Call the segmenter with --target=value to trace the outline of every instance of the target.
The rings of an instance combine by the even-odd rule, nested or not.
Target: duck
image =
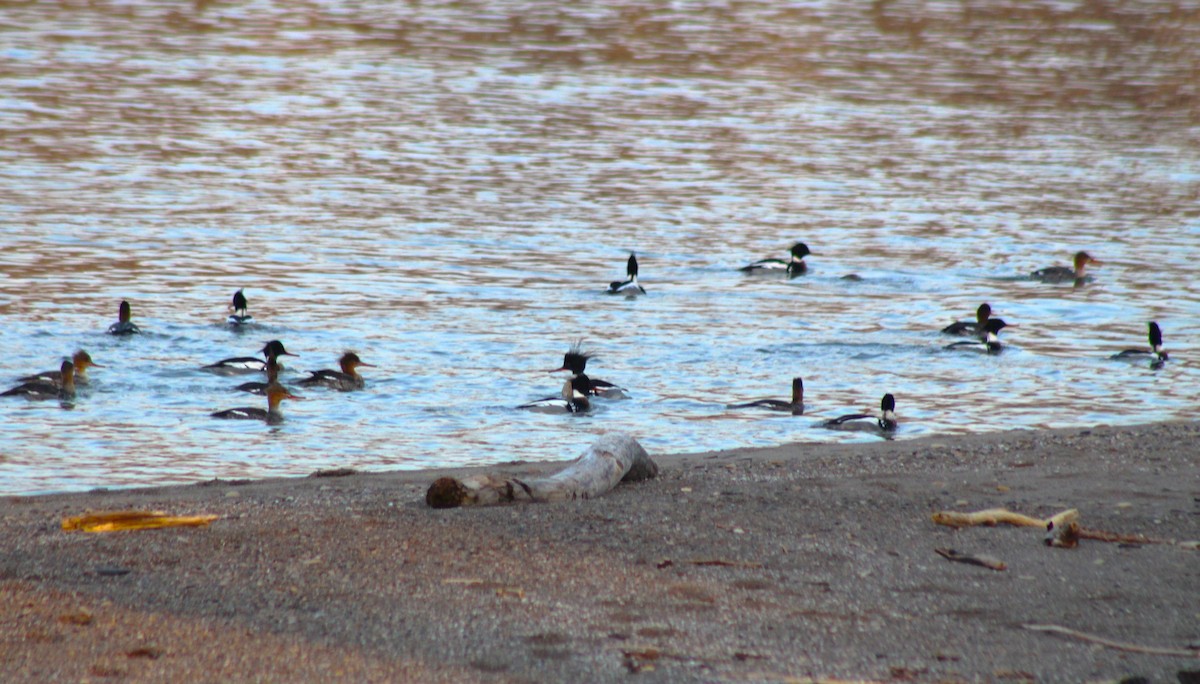
[[[73,377],[75,385],[88,384],[88,377],[86,372],[89,367],[103,368],[104,366],[94,362],[87,351],[81,349],[74,352],[71,359],[73,366]],[[46,382],[58,386],[62,386],[62,370],[51,370],[20,377],[17,382],[27,383],[32,382]]]
[[[592,393],[588,376],[582,372],[570,377],[565,381],[560,397],[550,397],[537,400],[518,406],[518,409],[528,410],[545,413],[587,413],[591,407],[589,397]]]
[[[119,320],[111,325],[108,329],[109,334],[121,336],[141,333],[140,329],[131,320],[131,308],[128,300],[123,300],[119,306]]]
[[[789,250],[791,256],[790,260],[774,258],[761,259],[739,269],[745,273],[765,273],[780,270],[784,270],[789,277],[801,275],[807,271],[807,266],[803,259],[812,253],[804,242],[797,242]]]
[[[881,400],[881,411],[879,415],[869,414],[853,414],[845,415],[823,422],[821,426],[828,429],[847,430],[858,430],[875,431],[885,433],[893,433],[898,427],[898,422],[895,415],[895,399],[891,393],[886,393]]]
[[[1147,350],[1143,349],[1126,349],[1114,354],[1110,358],[1116,360],[1138,361],[1149,359],[1153,368],[1160,368],[1170,358],[1164,348],[1161,329],[1157,322],[1148,322],[1148,340],[1151,348]]]
[[[774,399],[764,399],[743,403],[726,405],[726,409],[755,408],[762,408],[775,411],[785,411],[797,415],[802,415],[804,411],[803,393],[804,393],[802,377],[795,377],[792,381],[792,401],[786,401]]]
[[[1010,326],[1001,318],[990,318],[985,322],[981,333],[976,340],[955,342],[945,346],[945,349],[960,351],[976,351],[991,354],[998,354],[1004,350],[998,336],[1000,330]]]
[[[547,371],[551,372],[570,371],[573,375],[584,374],[589,359],[595,358],[593,354],[582,351],[580,342],[576,342],[564,355],[562,367]],[[626,398],[628,395],[624,389],[608,381],[589,378],[589,392],[593,395],[611,399]]]
[[[211,417],[221,419],[238,419],[261,420],[270,425],[274,425],[284,422],[284,418],[280,405],[283,399],[292,399],[299,400],[303,398],[295,395],[277,382],[269,385],[265,391],[268,402],[268,409],[257,407],[243,407],[224,410],[212,413]]]
[[[58,384],[50,382],[37,380],[23,383],[0,394],[0,396],[22,396],[31,400],[37,400],[58,399],[64,401],[70,401],[75,398],[76,392],[73,361],[64,360],[61,365],[59,373],[61,379]]]
[[[646,294],[645,289],[638,283],[638,263],[635,254],[631,253],[627,261],[627,279],[624,281],[612,281],[606,291],[607,294],[620,294],[629,297],[634,297]]]
[[[264,345],[260,351],[264,356],[264,360],[256,357],[237,357],[225,359],[202,367],[202,369],[219,375],[227,375],[242,374],[265,371],[267,366],[267,360],[284,355],[297,356],[300,355],[288,352],[280,341],[272,340]],[[279,369],[283,368],[282,364],[278,364]]]
[[[235,387],[233,391],[240,391],[258,395],[265,396],[267,387],[271,384],[278,382],[279,366],[276,356],[270,356],[267,360],[265,370],[267,378],[266,382],[257,381],[245,382]]]
[[[229,325],[238,326],[251,322],[254,317],[247,312],[248,303],[242,288],[233,293],[231,304],[229,308],[233,313],[228,317],[227,322]]]
[[[992,309],[988,303],[983,303],[977,308],[975,321],[957,321],[947,326],[941,330],[941,333],[950,335],[974,337],[978,336],[979,332],[991,315]]]
[[[1055,283],[1072,282],[1078,286],[1090,278],[1086,274],[1086,269],[1088,265],[1098,266],[1103,265],[1101,261],[1094,258],[1085,251],[1079,251],[1073,257],[1073,268],[1054,266],[1036,270],[1029,275],[1033,279],[1045,283]]]
[[[300,380],[297,384],[304,386],[325,386],[342,391],[349,391],[363,388],[366,384],[363,378],[357,371],[357,367],[374,367],[373,365],[363,362],[355,352],[347,351],[339,359],[340,371],[325,369],[310,372],[310,377]]]

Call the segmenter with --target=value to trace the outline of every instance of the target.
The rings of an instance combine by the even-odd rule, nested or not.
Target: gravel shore
[[[437,511],[424,505],[424,489],[438,476],[467,471],[371,473],[0,499],[0,680],[7,682],[377,681],[382,682],[801,682],[813,680],[919,681],[1200,681],[1200,551],[1185,545],[1083,542],[1075,549],[1048,548],[1039,529],[1007,527],[953,529],[932,524],[930,512],[1001,507],[1039,517],[1077,507],[1085,527],[1183,541],[1200,540],[1200,422],[1175,422],[1132,427],[1012,432],[854,445],[796,444],[766,449],[652,456],[662,468],[658,479],[623,485],[599,500]],[[63,532],[60,520],[88,510],[157,509],[173,514],[217,514],[212,526],[98,534]],[[1131,651],[1026,627],[1047,623],[1166,654]],[[1008,566],[1002,571],[944,560],[935,548],[994,557]],[[557,466],[514,463],[490,469],[527,475]]]

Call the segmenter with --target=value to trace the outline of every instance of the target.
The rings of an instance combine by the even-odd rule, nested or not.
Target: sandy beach
[[[4,682],[401,681],[424,682],[795,682],[831,680],[946,682],[1200,681],[1200,552],[1185,544],[1083,542],[1075,549],[1048,548],[1038,528],[978,527],[957,530],[931,523],[930,513],[1003,507],[1040,518],[1075,507],[1087,528],[1180,541],[1200,540],[1200,422],[1174,422],[1132,427],[1012,432],[855,445],[793,444],[776,448],[676,455],[651,454],[662,470],[656,480],[622,485],[601,499],[565,503],[434,510],[424,504],[424,490],[436,477],[465,471],[331,474],[315,477],[0,499],[0,671]],[[87,511],[155,508],[176,515],[216,514],[211,526],[97,534],[61,531],[62,518]],[[991,557],[1007,565],[1003,571],[945,560],[938,548]],[[1030,629],[1029,625],[1054,625],[1134,648]],[[516,462],[490,469],[530,475],[557,466]]]

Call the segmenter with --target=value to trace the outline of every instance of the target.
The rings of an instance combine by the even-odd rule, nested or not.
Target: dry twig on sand
[[[544,477],[522,480],[512,476],[494,475],[478,475],[459,480],[447,477],[437,479],[426,492],[426,503],[433,508],[446,508],[473,505],[490,505],[512,502],[544,502],[594,498],[607,492],[623,481],[637,481],[656,477],[658,467],[636,440],[629,435],[614,433],[601,436],[587,451],[560,471]]]
[[[1041,528],[1047,531],[1045,541],[1047,545],[1066,548],[1074,548],[1080,539],[1133,544],[1161,544],[1178,545],[1192,548],[1187,544],[1181,544],[1175,540],[1157,538],[1134,534],[1122,534],[1084,528],[1078,523],[1079,514],[1076,509],[1069,509],[1046,519],[1040,519],[998,508],[968,513],[941,511],[933,513],[931,517],[934,523],[953,527],[1009,525]]]
[[[1045,624],[1022,624],[1023,629],[1058,634],[1119,650],[1145,654],[1200,658],[1200,649],[1190,648],[1181,649],[1145,646],[1112,640],[1078,631],[1057,625]]]

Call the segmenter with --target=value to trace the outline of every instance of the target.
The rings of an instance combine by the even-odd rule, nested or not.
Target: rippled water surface
[[[919,435],[1192,418],[1200,400],[1200,265],[1200,2],[696,2],[168,2],[10,3],[0,15],[0,373],[7,382],[85,347],[101,365],[72,408],[3,398],[0,492],[17,493],[307,473],[322,467],[415,468],[573,457],[600,431],[628,430],[656,453],[877,437],[815,429],[821,418],[874,409],[884,391],[896,394],[903,439]],[[332,367],[342,349],[353,348],[369,363],[365,392],[305,391],[281,427],[209,419],[213,410],[260,402],[198,368],[223,357],[251,354],[276,337],[295,353],[288,371]],[[588,373],[628,387],[629,400],[602,401],[586,416],[532,415],[513,406],[558,391],[563,377],[546,374],[579,337],[597,356]],[[946,352],[939,328],[985,301],[1010,323],[1007,353],[994,357]],[[1015,277],[1068,259],[1080,248],[1104,261],[1087,288],[1042,284]],[[796,239],[810,245],[809,274],[792,280],[746,277],[735,268],[762,256],[781,256]],[[792,375],[804,376],[809,412],[799,417],[725,410],[725,402],[786,396]],[[1160,371],[1106,359],[1121,348],[1143,346],[1147,320],[1160,321],[1173,359]],[[632,301],[603,295],[636,250],[648,295]],[[241,332],[224,326],[225,304],[244,287],[257,324]],[[103,334],[125,298],[146,334],[122,339]]]

